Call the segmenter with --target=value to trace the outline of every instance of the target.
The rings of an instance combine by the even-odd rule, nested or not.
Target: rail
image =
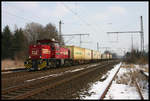
[[[102,68],[100,67],[106,66],[112,64],[110,63],[108,64],[95,66],[93,69],[89,69],[76,75],[72,76],[68,78],[66,78],[62,80],[52,83],[54,84],[49,85],[45,85],[41,87],[37,87],[35,88],[32,86],[30,85],[35,85],[35,82],[34,84],[30,82],[31,83],[24,84],[19,86],[13,87],[3,90],[2,91],[2,98],[15,99],[24,99],[28,97],[32,96],[41,92],[47,89],[52,88],[61,84],[67,82],[71,80],[79,77],[84,75],[97,69],[99,69],[96,67]],[[43,80],[40,80],[38,83],[40,84]]]
[[[144,98],[141,92],[140,88],[134,75],[133,74],[132,70],[131,72],[132,76],[132,80],[134,83],[138,92],[140,96],[141,100],[144,100]]]
[[[120,66],[116,72],[112,79],[109,83],[108,85],[105,89],[103,93],[101,94],[100,99],[103,100],[108,91],[108,90],[110,87],[112,83],[112,82],[119,71],[121,66],[120,64]],[[138,92],[140,96],[141,100],[144,100],[144,98],[141,91],[139,86],[134,76],[133,75],[132,71],[131,70],[132,75],[132,79],[135,85]]]
[[[144,75],[148,80],[149,76],[150,75],[146,75],[143,70],[140,70],[140,73]]]
[[[134,81],[139,94],[141,98],[141,100],[144,100],[144,98],[142,94],[139,86],[136,80]]]
[[[101,95],[100,93],[100,100],[103,100],[108,91],[108,90],[110,87],[112,83],[112,82],[116,76],[119,71],[122,64],[121,62],[120,65],[118,69],[112,78],[111,80],[110,78],[110,81],[106,87],[105,89],[104,87],[104,91]]]
[[[9,73],[19,72],[28,71],[24,68],[18,68],[16,69],[11,69],[1,70],[1,72],[2,74]]]

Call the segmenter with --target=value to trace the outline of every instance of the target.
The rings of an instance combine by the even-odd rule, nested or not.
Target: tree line
[[[38,23],[33,22],[31,23],[27,23],[25,27],[26,28],[15,28],[15,30],[13,31],[11,31],[9,26],[7,25],[4,27],[2,32],[1,35],[2,40],[1,41],[2,44],[1,59],[20,59],[24,60],[28,55],[28,48],[30,44],[35,44],[36,42],[36,40],[45,39],[53,39],[53,38],[63,45],[65,44],[64,41],[63,37],[59,35],[58,31],[55,25],[49,23],[45,26],[42,25]]]
[[[125,55],[125,62],[137,64],[147,64],[149,59],[149,56],[148,58],[149,54],[149,51],[145,52],[147,51],[144,51],[142,52],[137,49],[133,49],[131,52],[127,52]]]

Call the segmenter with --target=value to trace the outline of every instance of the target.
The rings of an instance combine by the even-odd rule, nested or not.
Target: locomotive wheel
[[[46,67],[48,69],[52,68],[51,67],[49,63]]]
[[[55,62],[53,66],[55,69],[57,67]]]
[[[56,68],[56,61],[53,61],[52,64],[52,68]]]
[[[28,72],[32,70],[30,69],[29,67],[27,70]]]
[[[60,62],[58,61],[55,62],[56,64],[57,69],[60,65]]]

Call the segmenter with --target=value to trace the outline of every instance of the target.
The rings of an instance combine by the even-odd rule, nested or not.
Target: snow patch
[[[116,84],[113,80],[112,86],[111,84],[111,89],[109,89],[104,99],[140,99],[139,94],[137,92],[135,87],[131,87],[128,85],[120,84]]]
[[[121,76],[125,77],[122,75],[129,73],[127,72],[141,70],[141,67],[139,65],[135,65],[134,64],[135,68],[120,68],[120,69],[117,75],[118,78],[112,82],[112,84],[106,95],[104,99],[141,99],[139,93],[138,93],[136,88],[135,86],[131,86],[129,85],[131,81],[129,81],[129,83],[127,85],[123,84],[117,84],[116,81],[120,79],[121,81]],[[110,80],[117,70],[119,66],[118,64],[117,66],[116,66],[110,71],[108,71],[108,73],[104,75],[103,75],[101,79],[105,77],[107,75],[108,75],[107,79],[102,82],[99,81],[94,83],[90,85],[90,87],[88,91],[89,95],[85,95],[84,91],[80,93],[80,99],[95,99],[99,100],[101,95],[104,91],[107,86],[108,82],[110,82]],[[140,80],[142,81],[137,82],[144,88],[141,88],[142,94],[144,98],[145,99],[149,99],[149,85],[148,87],[149,83],[145,81]],[[129,75],[125,76],[128,78],[129,78]],[[145,69],[146,67],[148,65],[145,65]]]
[[[143,73],[148,76],[149,76],[149,73],[145,72]]]
[[[91,86],[89,91],[87,92],[92,93],[90,96],[82,95],[80,95],[80,98],[83,99],[100,99],[100,98],[105,90],[109,83],[112,79],[115,74],[119,68],[121,64],[120,62],[119,64],[115,65],[113,69],[110,71],[109,70],[110,73],[105,81],[101,82],[99,81],[95,83],[92,85]]]

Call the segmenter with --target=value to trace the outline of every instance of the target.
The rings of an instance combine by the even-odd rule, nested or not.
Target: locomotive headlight
[[[28,57],[31,58],[31,56]]]

